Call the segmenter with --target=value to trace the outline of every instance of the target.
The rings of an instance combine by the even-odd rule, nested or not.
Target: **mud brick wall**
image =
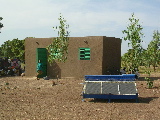
[[[52,38],[26,38],[25,41],[25,75],[28,76],[36,76],[36,48],[44,48],[52,42]]]
[[[86,75],[97,75],[106,74],[107,69],[114,69],[113,72],[116,68],[120,69],[121,44],[121,40],[116,38],[110,38],[103,36],[89,36],[87,37],[70,37],[69,39],[68,58],[66,62],[65,63],[53,62],[54,63],[50,65],[48,62],[47,68],[48,72],[47,70],[48,75],[52,78],[56,78],[57,74],[59,78],[83,78],[85,74]],[[52,38],[29,38],[25,39],[25,54],[26,76],[31,77],[36,75],[36,48],[45,48],[52,42]],[[90,54],[91,56],[90,60],[79,60],[79,48],[90,48],[91,52]]]
[[[121,65],[121,39],[113,37],[104,37],[103,42],[103,53],[102,70],[103,68],[102,74],[119,74],[119,72]]]

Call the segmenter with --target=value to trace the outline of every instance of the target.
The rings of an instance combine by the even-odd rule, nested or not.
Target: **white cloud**
[[[24,1],[18,0],[14,0],[14,2],[9,0],[5,0],[7,1],[3,3],[5,5],[3,5],[4,7],[0,9],[2,9],[4,11],[2,15],[4,19],[4,23],[7,29],[12,29],[31,28],[42,27],[47,25],[47,26],[54,23],[54,18],[57,14],[56,10],[59,8],[55,6],[54,5],[53,3],[53,7],[52,9],[50,4],[46,4],[46,2],[41,0],[33,0],[35,1],[30,0]],[[6,5],[8,7],[5,7]],[[52,18],[52,22],[51,20]],[[56,21],[55,23],[57,23]]]
[[[102,35],[121,37],[123,36],[121,30],[126,29],[128,18],[131,17],[131,13],[135,13],[136,17],[140,19],[140,23],[147,29],[145,34],[149,34],[150,30],[149,29],[160,29],[160,20],[159,13],[160,9],[158,6],[159,0],[154,1],[148,0],[149,1],[141,0],[142,1],[137,0],[133,1],[119,0],[105,1],[107,0],[0,0],[1,7],[0,8],[0,15],[5,19],[1,20],[5,27],[1,29],[2,33],[1,34],[0,39],[6,40],[10,37],[15,37],[24,36],[24,38],[30,36],[41,37],[42,35],[47,37],[52,37],[52,27],[58,25],[58,21],[59,13],[62,13],[67,22],[70,26],[71,36],[75,36]],[[7,35],[3,36],[5,33],[9,33],[9,31],[14,31],[14,34]]]

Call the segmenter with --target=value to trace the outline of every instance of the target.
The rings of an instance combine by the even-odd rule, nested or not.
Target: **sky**
[[[121,52],[122,56],[131,47],[128,47],[128,42],[123,40],[126,35],[121,32],[126,29],[129,23],[129,19],[133,12],[138,20],[139,18],[139,24],[141,24],[143,28],[142,32],[143,32],[145,37],[142,38],[144,42],[142,44],[143,47],[146,48],[152,39],[154,29],[160,31],[160,0],[0,0],[0,17],[4,17],[2,21],[0,21],[5,26],[1,29],[0,38],[0,45],[4,43],[4,42],[8,40],[12,40],[16,38],[22,40],[28,37],[44,38],[57,37],[57,31],[54,31],[53,27],[60,25],[58,19],[61,13],[66,20],[69,25],[70,37],[74,37],[97,36],[103,36],[114,37],[122,39]]]

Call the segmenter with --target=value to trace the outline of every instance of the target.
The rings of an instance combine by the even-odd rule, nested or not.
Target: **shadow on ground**
[[[160,98],[158,97],[139,97],[139,103],[148,103],[148,104],[153,100]]]
[[[160,77],[147,77],[154,81],[160,79]],[[146,77],[141,77],[136,81],[146,81],[145,78]]]
[[[113,99],[109,102],[112,103],[136,103],[136,100],[134,99]],[[138,99],[138,103],[144,103],[149,104],[152,100],[160,98],[158,97],[144,97],[146,98],[142,97],[139,97]],[[106,99],[93,99],[88,102],[101,103],[108,103],[108,100]]]

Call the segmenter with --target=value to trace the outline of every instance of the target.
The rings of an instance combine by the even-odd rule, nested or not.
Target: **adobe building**
[[[65,63],[54,62],[50,65],[47,61],[46,65],[46,70],[45,74],[50,77],[52,78],[56,78],[58,74],[59,79],[60,78],[84,78],[84,75],[97,75],[114,74],[118,74],[120,73],[116,70],[120,70],[121,64],[121,39],[112,37],[100,36],[89,36],[85,37],[69,37],[68,58]],[[37,54],[42,55],[40,56],[44,58],[47,56],[43,53],[37,53],[37,50],[42,48],[46,48],[48,45],[52,43],[52,38],[26,38],[25,41],[25,75],[29,77],[34,77],[36,74],[37,58]]]

